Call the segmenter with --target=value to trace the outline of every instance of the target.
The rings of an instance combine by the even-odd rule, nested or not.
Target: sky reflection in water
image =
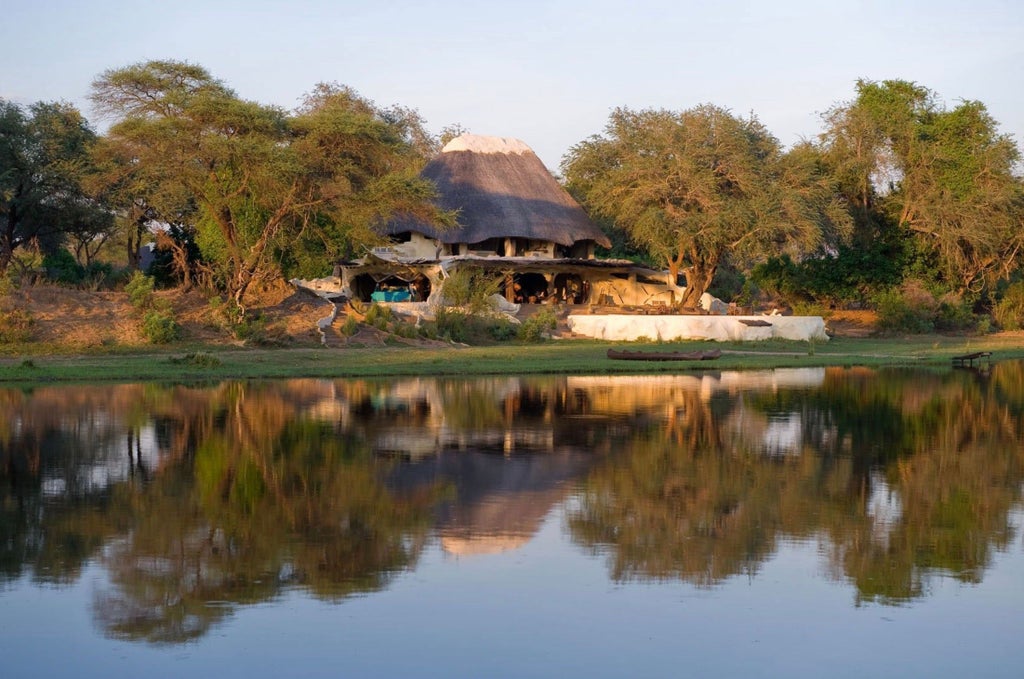
[[[1020,495],[1024,470],[1024,366],[1006,362],[983,374],[828,369],[674,376],[375,381],[287,381],[194,387],[137,385],[0,390],[0,531],[0,647],[7,676],[211,672],[227,675],[521,676],[728,675],[955,675],[1015,676],[1024,654],[1017,642],[1024,606]]]

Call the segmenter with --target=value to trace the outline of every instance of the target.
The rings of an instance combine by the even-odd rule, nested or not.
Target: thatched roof
[[[457,212],[457,227],[441,230],[409,216],[398,217],[385,225],[384,233],[393,234],[411,231],[418,232],[446,243],[477,243],[492,238],[513,237],[549,241],[568,246],[580,241],[592,240],[605,247],[611,247],[608,238],[588,217],[579,205],[552,176],[540,160],[526,144],[514,139],[473,135],[463,135],[452,140],[421,172],[421,176],[435,182],[439,195],[438,204],[443,209]]]

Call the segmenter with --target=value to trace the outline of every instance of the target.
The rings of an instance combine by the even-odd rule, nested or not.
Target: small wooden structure
[[[991,362],[991,352],[987,351],[981,351],[952,357],[952,363],[953,367],[968,367],[973,368],[975,361],[981,362],[986,361]]]

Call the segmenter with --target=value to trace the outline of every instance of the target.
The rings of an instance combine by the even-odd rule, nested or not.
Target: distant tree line
[[[923,306],[934,318],[971,319],[975,311],[991,311],[1008,328],[1024,322],[1024,283],[1020,283],[1024,228],[1024,185],[1019,174],[1020,149],[978,101],[964,101],[948,109],[931,90],[911,82],[861,80],[853,98],[823,113],[824,132],[787,149],[757,120],[708,104],[683,111],[620,108],[612,112],[605,130],[571,147],[561,166],[567,187],[610,233],[616,253],[647,260],[687,286],[680,304],[693,307],[705,291],[742,302],[764,293],[792,306],[888,306],[911,317]],[[201,286],[222,294],[242,313],[252,284],[282,277],[325,275],[334,261],[355,255],[379,238],[372,226],[399,210],[444,223],[453,220],[433,207],[434,187],[417,173],[445,138],[463,131],[455,125],[432,137],[415,109],[378,106],[342,84],[317,84],[294,112],[245,100],[200,66],[179,61],[150,61],[104,72],[92,83],[92,105],[111,127],[99,135],[70,103],[38,103],[25,107],[0,99],[0,278],[44,269],[50,277],[70,282],[138,269],[142,245],[155,241],[158,277],[163,285]]]

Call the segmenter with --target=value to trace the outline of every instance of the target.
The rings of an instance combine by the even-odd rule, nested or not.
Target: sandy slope
[[[131,307],[124,292],[93,292],[46,285],[37,285],[16,290],[5,301],[5,307],[26,310],[32,317],[30,342],[86,349],[91,347],[124,345],[139,346],[148,344],[141,330],[141,314]],[[250,311],[264,315],[268,333],[283,337],[290,346],[319,346],[319,336],[315,328],[316,318],[327,315],[329,309],[324,301],[307,294],[282,286],[262,293],[260,301],[250,305]],[[157,298],[169,304],[183,330],[183,341],[230,345],[239,343],[218,321],[204,294],[198,291],[158,291]]]

